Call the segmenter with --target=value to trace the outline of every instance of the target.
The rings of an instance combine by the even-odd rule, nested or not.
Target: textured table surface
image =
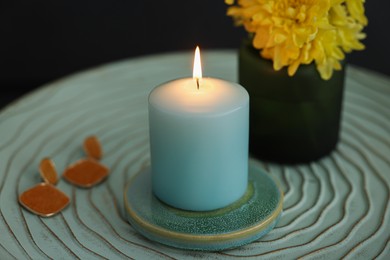
[[[284,213],[276,228],[260,240],[238,249],[215,253],[207,253],[179,250],[148,241],[134,231],[124,218],[123,201],[123,190],[127,180],[149,164],[147,109],[147,95],[154,86],[174,78],[190,76],[192,71],[192,53],[188,52],[145,57],[108,64],[54,82],[27,96],[3,110],[0,117],[0,259],[49,258],[115,259],[126,258],[193,258],[197,257],[220,258],[234,258],[242,256],[287,259],[299,257],[336,259],[342,257],[362,259],[375,258],[386,259],[390,258],[390,216],[389,197],[390,175],[390,79],[374,73],[353,67],[348,68],[342,122],[341,139],[336,150],[328,157],[309,165],[286,166],[263,162],[258,163],[281,182],[285,195]],[[81,147],[83,139],[90,134],[96,134],[101,140],[105,153],[103,163],[111,168],[111,175],[104,183],[91,189],[76,188],[61,179],[57,186],[72,198],[70,206],[54,218],[40,218],[21,208],[17,202],[18,195],[28,188],[40,182],[38,167],[40,160],[47,155],[53,158],[60,174],[71,163],[84,156]],[[235,81],[237,72],[236,53],[232,51],[203,52],[204,74]]]

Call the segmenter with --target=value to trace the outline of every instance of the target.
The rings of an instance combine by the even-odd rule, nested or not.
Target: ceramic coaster
[[[224,208],[212,211],[198,212],[181,210],[171,207],[157,199],[152,193],[150,167],[132,178],[127,185],[124,194],[124,201],[128,220],[136,230],[149,239],[167,245],[185,249],[198,250],[217,251],[237,247],[251,242],[260,238],[273,229],[280,217],[282,211],[283,197],[281,190],[271,177],[258,166],[254,160],[249,162],[249,181],[248,188],[244,196],[238,201]]]

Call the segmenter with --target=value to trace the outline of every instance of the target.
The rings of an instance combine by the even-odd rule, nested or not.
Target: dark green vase
[[[245,42],[240,49],[239,58],[239,83],[246,88],[250,96],[250,143],[249,147],[251,155],[255,157],[280,163],[304,163],[316,160],[330,153],[335,147],[338,141],[344,86],[344,79],[345,71],[335,71],[331,79],[326,81],[320,78],[319,74],[314,64],[301,66],[293,77],[288,76],[286,69],[274,72],[271,61],[261,58],[258,51],[251,46],[249,42]]]

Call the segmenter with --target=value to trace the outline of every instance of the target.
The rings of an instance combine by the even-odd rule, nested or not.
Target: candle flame
[[[195,52],[194,60],[193,73],[193,78],[198,81],[202,78],[202,71],[201,66],[200,53],[199,48],[197,45]]]

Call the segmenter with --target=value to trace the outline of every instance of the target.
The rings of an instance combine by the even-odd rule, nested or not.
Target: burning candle
[[[193,78],[183,78],[164,83],[153,89],[149,96],[149,118],[152,182],[152,190],[159,199],[167,204],[177,208],[195,211],[204,211],[213,210],[224,207],[238,200],[246,191],[248,180],[248,148],[249,96],[246,90],[238,84],[215,78],[202,78],[200,56],[198,46],[195,52]]]

